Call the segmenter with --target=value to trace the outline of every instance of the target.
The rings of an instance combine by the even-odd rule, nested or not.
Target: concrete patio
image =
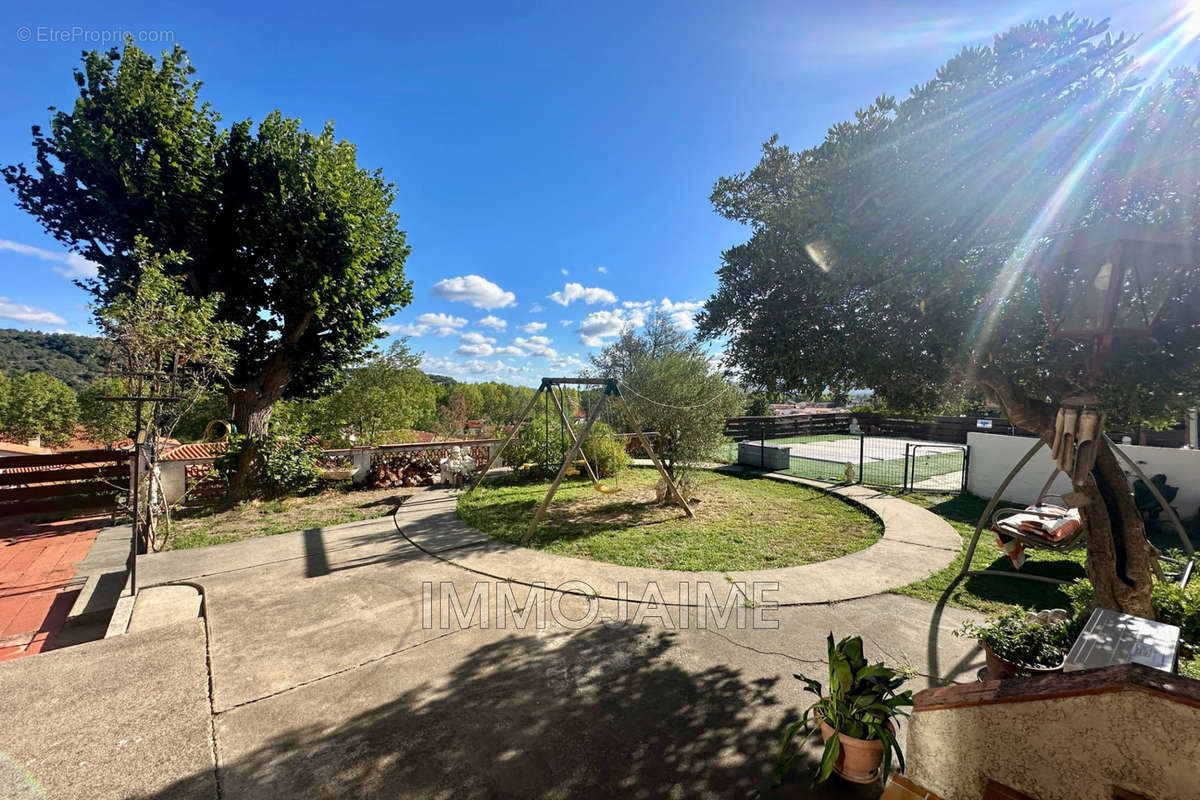
[[[842,602],[754,609],[744,624],[702,624],[695,608],[653,614],[607,599],[537,590],[474,573],[422,551],[386,519],[145,557],[139,561],[140,584],[191,584],[203,593],[203,619],[177,619],[135,605],[130,633],[0,665],[0,752],[0,796],[17,798],[558,797],[746,797],[764,785],[783,722],[811,701],[791,674],[823,672],[826,633],[864,635],[870,657],[909,667],[914,688],[973,679],[983,661],[970,642],[950,636],[965,613],[886,593]],[[503,548],[466,530],[413,522],[423,548],[456,561],[482,563]],[[438,604],[444,586],[466,606],[476,586],[486,586],[492,602],[507,590],[519,600],[518,606],[442,626]],[[811,795],[802,787],[789,796],[873,796],[847,784],[835,783]],[[549,611],[542,628],[518,621],[541,601]],[[566,568],[551,578],[601,581]]]

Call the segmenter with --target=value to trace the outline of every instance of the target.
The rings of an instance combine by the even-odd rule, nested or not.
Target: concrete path
[[[50,798],[425,798],[746,797],[764,783],[783,723],[811,701],[792,673],[822,674],[826,633],[864,635],[869,656],[908,668],[913,688],[972,679],[981,662],[971,643],[949,635],[966,615],[893,594],[786,608],[749,607],[721,575],[720,614],[702,608],[633,604],[537,589],[484,577],[432,557],[413,545],[386,519],[141,558],[139,572],[146,584],[184,582],[202,589],[205,616],[0,665],[0,752],[0,796],[23,798],[39,783]],[[498,552],[497,543],[439,528],[426,516],[419,536],[422,546],[459,562]],[[812,797],[867,797],[863,790],[835,782]],[[445,502],[427,492],[411,501],[432,511]]]
[[[767,474],[765,478],[813,487],[839,496],[880,518],[885,530],[878,543],[839,558],[808,565],[754,571],[694,572],[630,567],[556,555],[504,543],[468,526],[455,513],[456,491],[434,488],[401,506],[396,519],[408,539],[424,551],[484,576],[529,585],[542,585],[584,595],[613,599],[637,599],[658,596],[668,604],[695,605],[702,592],[732,584],[740,588],[749,600],[788,606],[835,602],[870,596],[918,581],[950,565],[961,547],[961,537],[946,521],[926,509],[871,488],[857,485],[831,487],[786,475]]]
[[[53,647],[54,637],[63,626],[79,592],[82,580],[76,582],[76,565],[84,559],[101,527],[101,518],[92,518],[15,526],[0,533],[0,661],[37,653]]]

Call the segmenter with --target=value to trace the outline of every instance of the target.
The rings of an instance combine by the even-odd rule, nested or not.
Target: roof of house
[[[49,454],[53,452],[50,448],[38,446],[0,441],[0,453],[12,455],[24,455]]]
[[[175,461],[215,459],[225,452],[226,446],[225,442],[199,442],[188,444],[179,444],[165,451],[161,457],[160,461]]]

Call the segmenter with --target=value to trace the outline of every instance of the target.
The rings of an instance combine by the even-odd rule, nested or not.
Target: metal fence
[[[868,433],[860,429],[852,429],[852,421],[839,415],[827,415],[827,419],[815,418],[804,420],[781,418],[778,423],[766,417],[757,425],[746,423],[731,431],[723,457],[728,461],[754,465],[814,480],[834,482],[852,482],[875,486],[916,491],[965,492],[969,456],[967,447],[961,444]]]

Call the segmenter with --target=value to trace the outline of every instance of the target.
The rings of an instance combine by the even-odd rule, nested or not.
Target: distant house
[[[55,452],[49,448],[41,446],[40,441],[35,439],[26,444],[22,444],[0,441],[0,457],[49,454]]]

